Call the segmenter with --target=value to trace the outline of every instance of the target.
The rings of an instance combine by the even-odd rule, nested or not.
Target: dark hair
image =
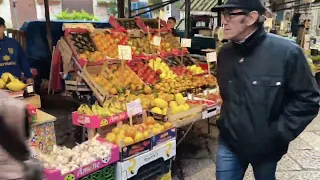
[[[5,21],[1,16],[0,19],[0,26],[5,26]]]
[[[176,22],[176,18],[174,17],[169,17],[168,20],[172,20],[172,21]]]
[[[301,15],[300,13],[296,13],[295,15],[294,13],[292,20],[296,22],[299,22],[299,19]]]

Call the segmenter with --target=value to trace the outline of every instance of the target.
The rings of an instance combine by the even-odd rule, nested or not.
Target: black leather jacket
[[[279,36],[267,33],[260,27],[256,32],[247,39],[244,43],[240,44],[229,42],[222,47],[218,55],[218,80],[220,91],[223,101],[220,118],[218,124],[221,139],[235,152],[241,157],[250,162],[259,161],[265,159],[274,159],[279,160],[287,151],[289,142],[296,138],[316,116],[318,114],[320,98],[316,83],[310,69],[303,51],[299,46],[290,41]]]

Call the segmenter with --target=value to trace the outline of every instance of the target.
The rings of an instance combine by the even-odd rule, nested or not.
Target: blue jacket
[[[4,72],[8,72],[15,76],[15,77],[20,78],[23,72],[25,78],[30,78],[33,76],[32,75],[29,63],[23,50],[20,44],[14,39],[6,37],[3,38],[5,39],[0,40],[0,77]]]

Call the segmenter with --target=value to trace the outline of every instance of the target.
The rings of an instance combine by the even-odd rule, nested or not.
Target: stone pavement
[[[299,137],[290,144],[289,151],[282,159],[278,165],[276,175],[278,180],[320,180],[320,114],[305,130]],[[215,180],[215,155],[217,148],[217,141],[218,131],[215,127],[211,127],[212,131],[209,135],[200,135],[193,132],[207,132],[206,128],[207,124],[204,122],[200,122],[195,125],[194,131],[190,132],[193,137],[191,141],[184,141],[178,151],[183,152],[180,169],[182,170],[174,173],[174,180],[182,179],[189,180]],[[244,178],[246,180],[254,180],[251,166],[249,167]]]

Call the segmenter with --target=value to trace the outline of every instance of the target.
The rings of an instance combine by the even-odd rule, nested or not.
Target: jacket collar
[[[261,26],[251,35],[243,42],[241,43],[232,42],[234,48],[237,52],[243,56],[246,56],[250,54],[265,38],[267,33],[265,31],[263,27],[264,26]]]

